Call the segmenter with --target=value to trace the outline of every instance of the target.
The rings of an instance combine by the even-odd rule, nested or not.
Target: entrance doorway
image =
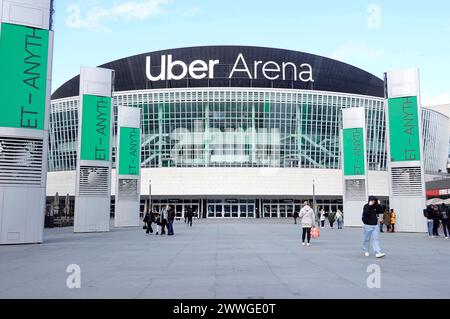
[[[209,199],[207,202],[207,218],[253,218],[255,217],[255,200],[235,199],[237,200],[218,199],[220,200]]]

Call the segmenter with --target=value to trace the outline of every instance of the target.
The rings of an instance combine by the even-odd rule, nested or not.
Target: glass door
[[[240,205],[240,213],[239,217],[242,218],[246,218],[247,216],[247,206],[245,205]]]
[[[175,205],[175,214],[176,218],[183,218],[184,216],[184,214],[183,205]]]
[[[225,204],[224,207],[224,213],[223,217],[228,218],[232,217],[231,216],[231,205],[227,204]]]
[[[270,217],[273,218],[278,218],[278,205],[274,204],[276,205],[272,204],[271,207],[271,213]]]
[[[231,217],[236,218],[240,217],[239,216],[238,214],[239,206],[237,205],[231,205]]]
[[[279,217],[282,218],[286,218],[286,205],[279,205]]]

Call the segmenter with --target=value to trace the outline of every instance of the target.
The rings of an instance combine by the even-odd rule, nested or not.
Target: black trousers
[[[319,221],[321,222],[321,227],[324,227],[325,223],[324,219],[323,221]]]
[[[165,234],[165,229],[167,224],[167,220],[166,222],[165,218],[161,224],[161,235],[164,234]]]
[[[303,228],[302,229],[302,242],[305,242],[305,237],[307,237],[307,241],[309,244],[311,237],[311,228],[305,227]]]
[[[190,227],[192,227],[192,218],[188,218],[188,221],[187,222]]]
[[[147,224],[147,228],[146,233],[148,234],[149,233],[153,233],[153,230],[151,226],[152,223],[145,223]]]
[[[435,236],[439,236],[438,230],[439,226],[439,219],[433,219],[433,235]]]
[[[331,229],[332,228],[333,228],[334,221],[329,221]]]
[[[450,219],[443,219],[442,221],[445,237],[448,237],[450,234]]]
[[[391,224],[391,232],[395,232],[395,224]]]

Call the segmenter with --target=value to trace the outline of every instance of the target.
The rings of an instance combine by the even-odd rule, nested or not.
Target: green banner
[[[120,127],[120,143],[119,166],[119,175],[139,175],[140,163],[140,129],[138,128]]]
[[[351,128],[343,130],[343,141],[344,163],[344,175],[346,176],[365,175],[365,170],[364,157],[365,153],[364,146],[364,139],[363,128]]]
[[[389,116],[389,130],[391,162],[408,161],[420,161],[420,149],[418,111],[417,97],[411,97],[393,98],[388,100]]]
[[[47,73],[49,42],[49,31],[35,28],[5,23],[1,23],[0,42],[0,126],[5,127],[39,129],[43,131],[45,117],[47,84],[46,80]]]
[[[81,149],[80,156],[81,160],[94,160],[109,161],[110,155],[111,114],[111,98],[107,97],[90,95],[83,95],[83,108],[81,134]]]

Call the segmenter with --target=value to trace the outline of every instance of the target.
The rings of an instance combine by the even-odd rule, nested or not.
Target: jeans
[[[379,226],[377,225],[364,225],[364,236],[363,251],[365,252],[369,252],[369,248],[370,240],[372,243],[372,248],[375,253],[379,253],[381,252],[381,248],[379,242]]]
[[[340,220],[337,220],[338,228],[338,229],[342,229],[342,224],[344,223]]]
[[[384,224],[383,223],[379,223],[380,232],[384,232],[383,229]]]
[[[311,228],[309,227],[305,227],[301,229],[303,230],[302,233],[302,242],[305,242],[305,235],[307,238],[307,242],[310,243],[311,233]]]
[[[428,218],[427,222],[428,230],[428,234],[430,237],[433,236],[433,220],[429,220]]]
[[[168,235],[174,235],[173,228],[173,222],[174,222],[173,220],[169,220],[168,223]]]

